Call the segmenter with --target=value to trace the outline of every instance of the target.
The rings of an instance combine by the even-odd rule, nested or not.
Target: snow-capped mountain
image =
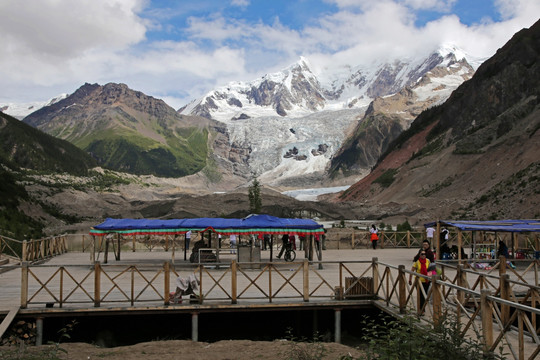
[[[321,180],[331,160],[343,145],[348,135],[354,131],[357,135],[365,112],[374,99],[378,101],[376,108],[400,118],[399,131],[405,130],[423,109],[444,102],[455,88],[473,75],[475,67],[482,63],[479,59],[468,56],[454,46],[444,46],[426,57],[417,59],[399,59],[392,62],[324,69],[315,71],[306,58],[302,58],[296,63],[280,72],[266,75],[251,82],[235,82],[214,90],[178,111],[183,114],[198,115],[217,120],[225,124],[230,147],[243,154],[242,163],[248,165],[251,173],[257,174],[262,182],[274,185],[308,185]],[[370,157],[374,161],[383,147],[382,143]],[[386,145],[397,135],[395,127],[393,133],[384,141]],[[365,170],[366,166],[360,166],[356,176]],[[388,135],[381,134],[383,140]]]
[[[21,103],[17,104],[13,103],[4,104],[0,104],[0,110],[4,113],[19,119],[22,119],[28,115],[42,108],[56,103],[66,98],[69,94],[62,94],[47,101],[26,103]]]
[[[251,82],[232,82],[227,85],[211,91],[201,98],[193,101],[178,111],[183,114],[203,116],[227,123],[240,119],[258,118],[264,116],[278,116],[296,118],[324,110],[338,110],[350,108],[365,108],[375,98],[395,94],[405,87],[414,86],[422,77],[435,68],[445,68],[463,60],[473,68],[479,65],[480,59],[469,56],[454,46],[443,46],[427,57],[416,59],[397,59],[391,62],[375,63],[369,65],[347,66],[321,69],[316,75],[307,59],[303,57],[296,63],[280,72],[265,75]]]

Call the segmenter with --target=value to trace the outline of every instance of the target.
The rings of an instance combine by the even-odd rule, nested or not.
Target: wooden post
[[[383,249],[384,249],[384,236],[385,238],[384,233],[385,235],[384,231],[385,230],[381,231],[380,238],[380,248]]]
[[[399,307],[400,314],[405,314],[406,312],[406,301],[407,297],[406,292],[406,286],[405,267],[404,265],[400,265],[399,264],[398,269],[399,274],[398,275]]]
[[[269,259],[270,257],[270,262],[273,262],[273,247],[274,237],[272,233],[270,236],[270,254]]]
[[[22,244],[22,255],[21,262],[29,261],[27,259],[28,255],[27,253],[28,251],[27,246],[28,243],[25,239]]]
[[[464,265],[460,264],[459,264],[457,268],[457,285],[460,287],[465,288],[466,286],[466,273],[464,270]],[[465,296],[464,291],[458,289],[457,294],[457,301],[461,304],[463,305],[465,301]],[[457,316],[458,322],[460,321],[461,309],[460,305],[457,308]]]
[[[378,297],[378,291],[377,291],[379,282],[378,263],[378,259],[379,258],[375,257],[373,258],[372,259],[372,271],[373,291]]]
[[[135,272],[135,268],[134,266],[130,266],[130,278],[131,282],[130,291],[130,304],[133,308],[134,304],[134,294],[135,280],[134,276]]]
[[[100,307],[100,286],[101,268],[100,263],[101,262],[97,261],[94,264],[94,306],[96,307]]]
[[[27,307],[28,301],[28,262],[24,261],[21,265],[22,272],[21,277],[21,308],[24,309]]]
[[[231,303],[236,305],[237,301],[237,264],[236,260],[233,259],[231,263]]]
[[[309,236],[309,254],[308,259],[311,261],[313,261],[313,252],[314,248],[313,244],[314,240],[314,237],[311,233]]]
[[[306,259],[304,259],[303,264],[303,298],[304,302],[308,302],[309,300],[309,261]]]
[[[354,243],[355,245],[355,235],[354,228],[352,229],[351,244],[351,249],[355,249]]]
[[[121,236],[119,232],[117,235],[117,242],[118,250],[117,248],[118,254],[116,255],[115,253],[115,258],[118,262],[119,261],[121,260],[120,256],[121,252]]]
[[[481,308],[482,326],[482,330],[483,350],[486,355],[490,351],[493,341],[493,333],[492,328],[493,324],[492,315],[492,310],[491,305],[487,298],[490,294],[490,290],[485,289],[481,291]]]
[[[199,272],[199,304],[202,304],[204,300],[203,297],[203,269],[204,267],[200,265],[198,266]]]
[[[95,261],[96,243],[96,239],[94,235],[92,235],[92,253],[90,257],[90,260],[93,264]]]
[[[500,277],[500,295],[501,299],[505,300],[510,301],[510,291],[509,276],[508,274],[504,274],[504,275]],[[510,309],[508,305],[502,304],[501,305],[501,321],[504,326],[506,326],[508,321],[510,317]]]
[[[411,237],[410,230],[407,230],[407,236],[406,234],[407,242],[407,248],[410,248],[411,243],[410,240]]]
[[[63,304],[63,281],[65,268],[62,265],[59,270],[60,270],[60,275],[59,294],[59,307],[62,308]]]
[[[537,287],[538,285],[538,275],[539,277],[538,271],[539,273],[538,265],[538,261],[536,261],[533,265],[533,267],[535,275],[535,283]],[[531,322],[533,326],[533,328],[537,329],[537,317],[536,313],[532,313],[531,316]],[[537,296],[533,296],[531,300],[531,307],[536,308],[538,301],[538,300]],[[539,247],[535,248],[538,249],[538,248]]]
[[[272,266],[268,266],[268,290],[269,302],[272,303],[273,294],[272,291]]]
[[[170,304],[170,264],[167,260],[163,265],[164,267],[164,305],[166,305],[166,306]]]
[[[136,250],[136,236],[134,233],[132,236],[132,252],[135,252]]]
[[[437,275],[433,275],[431,279],[432,283],[432,288],[433,310],[433,322],[436,327],[440,325],[442,320],[442,301],[440,289],[440,284],[437,282],[439,277]]]
[[[518,311],[517,318],[518,316],[518,350],[519,358],[520,360],[524,360],[525,359],[524,354],[525,354],[524,350],[524,343],[525,345],[524,336],[524,332],[523,319],[526,315],[521,311],[519,310],[515,310]],[[538,348],[537,350],[537,355],[538,353]]]
[[[506,274],[506,257],[502,256],[500,256],[499,259],[499,275],[500,277]]]
[[[105,238],[105,246],[104,263],[107,264],[108,262],[108,257],[109,241],[110,239]]]
[[[436,232],[435,236],[436,248],[435,246],[436,252],[436,260],[441,260],[440,247],[441,238],[440,240],[441,225],[439,220],[437,220],[436,225]]]

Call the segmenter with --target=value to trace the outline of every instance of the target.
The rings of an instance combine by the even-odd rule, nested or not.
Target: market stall
[[[530,220],[504,220],[482,221],[467,221],[441,220],[423,225],[427,228],[436,226],[436,230],[434,239],[437,256],[437,259],[441,259],[441,247],[444,243],[444,239],[441,239],[441,230],[446,227],[452,227],[457,229],[457,234],[458,260],[462,261],[462,234],[466,231],[470,231],[472,240],[472,250],[471,254],[473,259],[487,258],[488,254],[497,253],[497,234],[502,232],[511,234],[511,242],[512,256],[515,256],[517,248],[516,243],[517,234],[528,233],[535,233],[535,237],[534,241],[531,245],[531,249],[534,253],[533,256],[538,256],[539,250],[539,246],[540,220],[534,219]],[[480,232],[491,232],[495,234],[493,241],[485,241],[474,235]]]
[[[323,226],[310,219],[281,218],[268,215],[250,215],[242,219],[209,218],[177,219],[162,220],[158,219],[116,219],[108,218],[102,223],[91,228],[90,233],[93,238],[100,237],[105,237],[105,256],[107,256],[109,246],[113,247],[116,259],[120,260],[120,241],[122,237],[144,235],[150,238],[158,235],[172,236],[172,255],[174,260],[175,242],[181,236],[184,241],[184,260],[187,260],[187,251],[186,232],[200,233],[203,240],[208,235],[208,248],[219,247],[219,240],[215,239],[213,244],[213,235],[238,235],[240,244],[247,239],[261,239],[265,234],[269,234],[273,242],[274,236],[286,234],[304,236],[313,239],[314,235],[320,236],[324,233]],[[101,251],[101,247],[94,245],[93,255]],[[94,239],[94,244],[98,243]]]

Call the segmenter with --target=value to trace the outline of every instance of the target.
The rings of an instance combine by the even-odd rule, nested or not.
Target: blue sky
[[[267,73],[277,71],[297,61],[301,55],[307,57],[317,72],[336,64],[360,65],[383,59],[418,56],[434,50],[441,44],[453,44],[475,57],[489,57],[516,32],[535,23],[540,17],[540,1],[536,0],[199,0],[195,1],[181,0],[1,0],[0,5],[0,33],[2,37],[2,56],[0,60],[0,104],[44,101],[62,93],[71,93],[86,82],[104,84],[111,82],[125,83],[131,88],[162,99],[177,108],[213,89],[233,81],[250,81]]]

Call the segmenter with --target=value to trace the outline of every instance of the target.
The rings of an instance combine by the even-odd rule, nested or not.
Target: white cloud
[[[250,0],[231,0],[231,5],[236,6],[242,7],[246,7],[250,4]]]
[[[402,0],[403,4],[407,5],[413,9],[430,10],[445,12],[450,11],[452,7],[458,0]]]
[[[61,93],[73,91],[85,82],[97,83],[122,82],[133,88],[154,96],[166,98],[176,108],[214,88],[233,80],[250,80],[288,65],[304,55],[319,69],[332,62],[355,65],[381,58],[410,56],[429,51],[440,44],[451,42],[478,56],[490,56],[516,32],[533,24],[540,16],[540,2],[533,0],[493,0],[504,18],[500,23],[489,19],[470,26],[464,25],[457,16],[449,13],[456,0],[326,0],[338,6],[338,11],[322,15],[303,28],[291,29],[276,19],[272,23],[254,22],[229,18],[218,12],[190,17],[178,24],[167,22],[172,15],[160,9],[148,9],[152,2],[140,0],[24,0],[2,0],[0,4],[0,33],[2,37],[2,55],[0,59],[0,89],[11,89],[8,94],[3,90],[0,101],[8,99],[23,102],[47,99]],[[415,25],[417,9],[440,11],[442,16],[420,28]],[[168,33],[180,34],[167,40],[147,40],[148,30],[170,30],[172,25],[177,27]],[[228,4],[250,8],[249,0],[231,0]],[[183,6],[177,13],[187,11]],[[142,17],[143,8],[148,19]]]

